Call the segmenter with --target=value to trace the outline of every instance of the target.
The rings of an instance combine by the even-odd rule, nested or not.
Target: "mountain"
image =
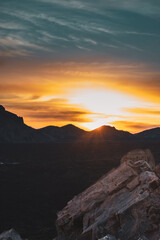
[[[35,129],[30,127],[25,124],[22,117],[18,117],[17,115],[7,111],[5,109],[1,104],[0,107],[0,142],[9,142],[13,143],[20,142],[40,142],[49,141],[48,137],[43,134],[42,134]]]
[[[158,128],[155,128],[143,131],[139,133],[135,134],[135,136],[137,139],[150,140],[160,140],[160,127],[156,127]]]
[[[126,131],[118,130],[114,127],[108,126],[103,125],[105,126],[102,126],[90,132],[89,136],[91,139],[98,140],[124,140],[133,139],[133,134],[130,133]]]
[[[71,124],[69,124],[62,127],[52,126],[45,127],[37,130],[37,131],[46,135],[50,138],[56,139],[57,141],[76,140],[81,137],[87,133],[87,131],[81,129]]]
[[[20,117],[13,113],[6,111],[4,107],[0,104],[0,143],[6,142],[11,143],[49,143],[58,142],[81,141],[107,141],[122,140],[126,141],[131,140],[160,140],[160,128],[157,128],[144,131],[137,134],[132,134],[126,131],[118,130],[114,127],[108,126],[103,126],[96,129],[92,131],[86,131],[75,126],[71,124],[66,125],[62,127],[53,126],[49,126],[39,129],[35,129],[26,125],[24,122],[22,117]]]
[[[81,129],[71,124],[66,125],[62,127],[53,126],[49,126],[39,129],[35,129],[28,126],[24,123],[23,118],[5,110],[5,109],[1,104],[0,109],[0,142],[29,143],[39,143],[60,142],[80,140],[81,141],[90,140],[94,141],[99,140],[114,140],[131,139],[132,135],[128,132],[120,131],[113,127],[107,126],[103,126],[99,128],[89,132]]]
[[[22,117],[17,116],[17,115],[7,111],[5,109],[1,104],[0,106],[0,142],[27,143],[39,143],[43,142],[44,143],[61,141],[65,141],[74,140],[83,135],[83,134],[87,132],[83,130],[70,124],[62,127],[50,126],[43,128],[39,129],[35,129],[30,127],[25,124]]]

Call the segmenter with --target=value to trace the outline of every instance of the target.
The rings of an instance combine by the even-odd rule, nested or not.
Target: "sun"
[[[75,91],[69,99],[69,100],[72,104],[76,104],[81,106],[85,109],[93,113],[93,114],[89,115],[88,117],[90,118],[91,122],[84,123],[80,124],[84,127],[92,130],[103,125],[111,125],[110,123],[114,121],[117,121],[121,119],[121,117],[126,117],[130,114],[124,109],[131,108],[137,106],[138,102],[137,100],[129,95],[125,94],[115,91],[107,89],[101,89],[94,88],[90,89],[86,88],[88,89],[79,89]]]

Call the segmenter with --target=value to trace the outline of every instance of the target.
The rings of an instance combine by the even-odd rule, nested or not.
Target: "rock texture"
[[[22,239],[18,233],[13,229],[11,229],[7,231],[2,233],[1,235],[0,233],[0,240],[22,240]]]
[[[116,169],[114,169],[103,177],[93,185],[77,196],[76,196],[70,201],[64,209],[57,214],[57,229],[58,235],[57,240],[94,240],[98,239],[105,240],[160,240],[160,166],[155,167],[153,156],[149,150],[135,150],[130,152],[121,159],[121,165]]]

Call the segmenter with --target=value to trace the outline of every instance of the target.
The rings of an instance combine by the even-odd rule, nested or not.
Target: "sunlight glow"
[[[73,104],[78,104],[82,106],[85,109],[94,113],[96,113],[89,117],[92,119],[92,122],[86,123],[84,123],[81,125],[92,130],[93,129],[99,127],[103,125],[108,124],[114,121],[120,120],[120,117],[124,116],[128,116],[131,114],[128,112],[124,110],[127,108],[131,108],[137,106],[138,102],[136,99],[128,95],[123,94],[116,91],[112,91],[108,89],[79,89],[81,90],[76,90],[73,95],[73,97],[70,97],[70,102]]]

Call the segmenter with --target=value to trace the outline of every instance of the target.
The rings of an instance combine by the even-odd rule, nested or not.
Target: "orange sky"
[[[62,62],[58,63],[50,62],[46,63],[36,62],[31,64],[27,62],[14,62],[1,64],[1,78],[4,80],[0,82],[0,101],[7,109],[19,115],[24,117],[25,123],[36,128],[43,127],[49,125],[54,125],[61,126],[70,123],[86,129],[92,129],[106,124],[113,125],[117,128],[133,132],[137,132],[149,128],[160,126],[160,94],[159,96],[160,87],[157,80],[158,73],[150,71],[147,65],[128,64],[120,62],[91,62],[87,64],[76,62]]]

